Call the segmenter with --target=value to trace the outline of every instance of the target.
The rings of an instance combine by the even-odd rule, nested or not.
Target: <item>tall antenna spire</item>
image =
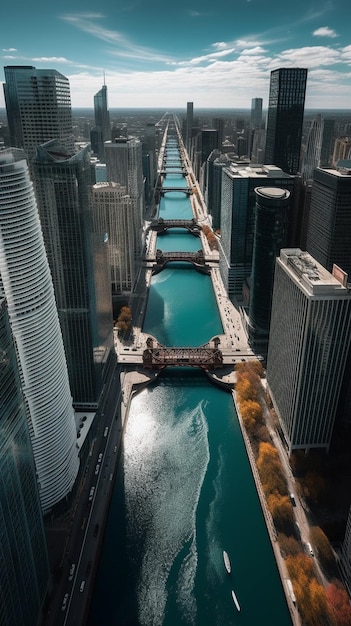
[[[103,84],[105,87],[105,70],[103,70]]]

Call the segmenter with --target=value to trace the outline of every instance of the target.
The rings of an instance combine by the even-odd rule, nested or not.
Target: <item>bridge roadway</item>
[[[162,218],[153,220],[150,224],[148,228],[159,233],[166,231],[172,228],[182,228],[186,229],[194,235],[199,236],[201,231],[201,227],[197,223],[195,219],[189,220],[166,220]]]

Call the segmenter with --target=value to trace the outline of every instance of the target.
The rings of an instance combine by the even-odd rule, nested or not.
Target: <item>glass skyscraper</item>
[[[67,78],[55,70],[49,69],[37,69],[32,66],[4,66],[5,77],[4,90],[5,102],[10,135],[11,146],[23,148],[30,159],[35,155],[36,149],[39,145],[53,139],[59,139],[66,148],[72,152],[74,147],[74,139],[72,121],[70,91],[69,82]]]
[[[286,247],[287,241],[290,201],[290,191],[277,187],[256,187],[255,192],[256,199],[254,211],[254,232],[252,269],[250,285],[249,322],[249,334],[250,340],[253,344],[262,343],[267,345],[269,332],[275,263],[275,258],[279,255],[280,249]]]
[[[74,407],[84,410],[96,408],[102,390],[105,369],[112,347],[112,307],[110,282],[108,272],[107,245],[104,241],[104,233],[93,233],[92,211],[89,202],[89,187],[91,180],[90,154],[87,147],[72,156],[59,142],[51,141],[38,148],[37,156],[33,160],[34,179],[45,244],[53,280],[58,311],[63,337]]]
[[[44,514],[48,512],[71,492],[78,472],[79,465],[76,430],[63,343],[56,306],[52,280],[46,255],[37,206],[26,160],[16,161],[11,151],[0,154],[0,269],[3,291],[7,301],[11,328],[16,347],[22,388],[24,395],[28,422],[35,462],[41,503]]]
[[[310,207],[306,241],[306,247],[308,252],[327,269],[331,272],[334,262],[351,276],[351,213],[350,209],[351,203],[351,167],[337,167],[328,169],[315,169],[313,177]]]
[[[251,275],[253,247],[255,192],[256,187],[281,187],[291,192],[294,185],[294,177],[287,174],[279,168],[270,165],[250,166],[238,163],[233,163],[229,166],[222,168],[221,208],[220,217],[221,241],[220,266],[222,279],[229,294],[233,294],[240,298],[245,279]]]
[[[0,622],[2,626],[37,626],[48,583],[49,571],[45,536],[32,449],[26,416],[25,402],[21,390],[18,368],[5,299],[0,297],[0,405],[1,409],[0,430]]]
[[[111,131],[109,114],[107,100],[107,86],[103,85],[101,89],[94,95],[94,112],[95,122],[96,144],[95,150],[100,159],[104,160],[104,142],[111,139]]]
[[[299,169],[300,154],[301,146],[307,74],[307,69],[299,68],[281,68],[271,71],[269,101],[266,135],[265,164],[275,164],[289,174],[296,175]]]

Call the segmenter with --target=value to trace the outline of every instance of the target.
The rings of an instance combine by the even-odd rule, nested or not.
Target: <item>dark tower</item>
[[[268,339],[274,278],[275,259],[279,255],[280,249],[286,247],[288,222],[288,215],[290,192],[286,189],[274,187],[257,187],[255,191],[256,199],[252,269],[249,314],[249,335],[252,343],[267,343]]]
[[[266,139],[265,164],[275,164],[289,174],[296,175],[299,169],[299,165],[303,123],[305,96],[307,77],[307,69],[297,68],[281,68],[271,72]]]

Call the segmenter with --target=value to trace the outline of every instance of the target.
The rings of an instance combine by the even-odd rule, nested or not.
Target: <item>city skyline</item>
[[[33,65],[39,69],[50,68],[60,72],[69,78],[73,107],[93,107],[93,97],[105,81],[108,88],[108,108],[125,107],[185,107],[187,101],[194,101],[194,108],[249,108],[252,97],[262,97],[264,109],[268,104],[270,71],[282,67],[308,67],[306,108],[349,108],[351,88],[351,38],[346,17],[351,15],[351,9],[346,0],[336,0],[308,6],[300,0],[287,7],[271,0],[263,4],[254,0],[241,0],[240,5],[225,2],[218,8],[208,1],[199,7],[182,2],[170,7],[160,3],[126,2],[114,7],[103,1],[98,9],[90,2],[76,3],[73,11],[63,3],[59,8],[39,0],[32,6],[21,4],[18,21],[18,5],[7,5],[2,22],[1,81],[4,82],[3,65]],[[0,108],[5,107],[1,89]]]

